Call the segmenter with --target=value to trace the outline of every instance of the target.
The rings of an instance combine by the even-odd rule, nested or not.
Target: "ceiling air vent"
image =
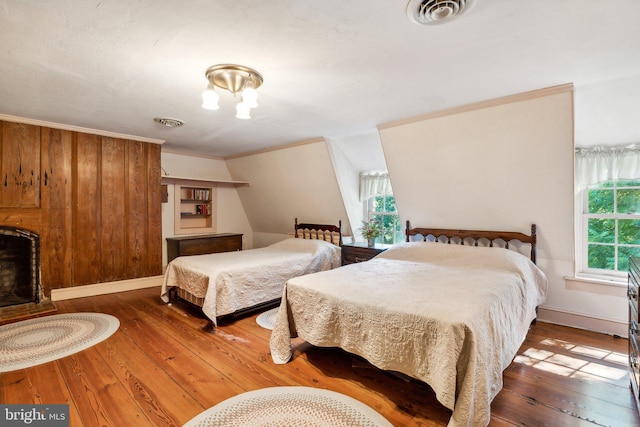
[[[163,118],[157,117],[153,120],[168,127],[178,127],[184,125],[184,123],[182,120],[170,118]]]
[[[447,22],[467,11],[473,4],[475,0],[410,0],[407,6],[407,14],[410,20],[418,24],[427,25],[435,25]]]

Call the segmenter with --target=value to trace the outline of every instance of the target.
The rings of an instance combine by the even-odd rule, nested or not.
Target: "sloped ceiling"
[[[373,129],[378,124],[488,99],[573,82],[578,96],[583,87],[588,95],[584,104],[575,105],[577,134],[594,135],[589,129],[602,93],[589,87],[611,81],[629,81],[638,92],[640,71],[640,2],[632,0],[611,0],[604,2],[573,0],[553,1],[477,0],[470,11],[448,24],[430,27],[413,24],[406,16],[406,1],[332,0],[277,0],[262,2],[244,0],[188,1],[72,0],[40,1],[4,0],[0,8],[0,114],[40,120],[164,140],[166,149],[223,157],[319,137],[331,138]],[[221,110],[213,112],[201,109],[200,95],[206,85],[205,68],[218,63],[236,63],[256,68],[264,77],[259,103],[248,122],[233,118],[235,101],[229,93],[222,94]],[[167,128],[152,121],[155,116],[177,118],[187,123],[181,128]],[[623,111],[634,108],[633,99],[612,97],[605,102]],[[619,139],[638,138],[640,122],[636,120]]]

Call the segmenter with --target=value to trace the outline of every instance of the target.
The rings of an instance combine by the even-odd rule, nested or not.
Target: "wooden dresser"
[[[366,242],[357,242],[353,243],[346,243],[341,246],[341,263],[344,265],[360,262],[367,261],[384,251],[390,246],[388,245],[376,245],[372,247],[369,247]]]
[[[639,304],[640,270],[640,258],[630,258],[629,269],[628,290],[629,314],[629,359],[631,383],[637,407],[640,411],[640,354],[639,339],[640,335],[639,314],[638,308]]]
[[[179,256],[196,255],[225,252],[236,251],[242,250],[242,234],[228,233],[189,236],[184,236],[167,238],[167,262],[171,262],[175,258]]]

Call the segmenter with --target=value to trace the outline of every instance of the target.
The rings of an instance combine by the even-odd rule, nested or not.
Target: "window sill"
[[[625,297],[627,290],[627,283],[625,279],[621,278],[600,278],[580,276],[566,276],[565,279],[566,288],[572,290],[584,291],[594,293],[608,295]]]
[[[570,280],[582,282],[594,283],[603,285],[614,286],[627,286],[627,278],[625,277],[599,276],[593,275],[578,274],[572,277],[565,277],[566,280]]]

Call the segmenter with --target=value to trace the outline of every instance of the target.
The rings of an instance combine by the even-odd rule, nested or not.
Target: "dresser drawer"
[[[634,395],[636,405],[640,411],[640,350],[638,346],[638,339],[640,332],[639,328],[640,324],[638,316],[638,308],[640,276],[640,258],[631,257],[629,260],[629,268],[628,289],[627,293],[629,308],[628,307],[629,315],[629,367],[631,383]]]
[[[640,274],[637,269],[637,265],[634,261],[637,259],[632,259],[629,270],[629,277],[628,290],[627,294],[630,306],[630,321],[632,320],[637,323],[638,323],[640,319],[638,317],[639,301],[640,297],[639,292]]]
[[[640,383],[640,350],[638,346],[638,324],[630,325],[629,338],[629,358],[630,374],[633,385],[636,392]]]

